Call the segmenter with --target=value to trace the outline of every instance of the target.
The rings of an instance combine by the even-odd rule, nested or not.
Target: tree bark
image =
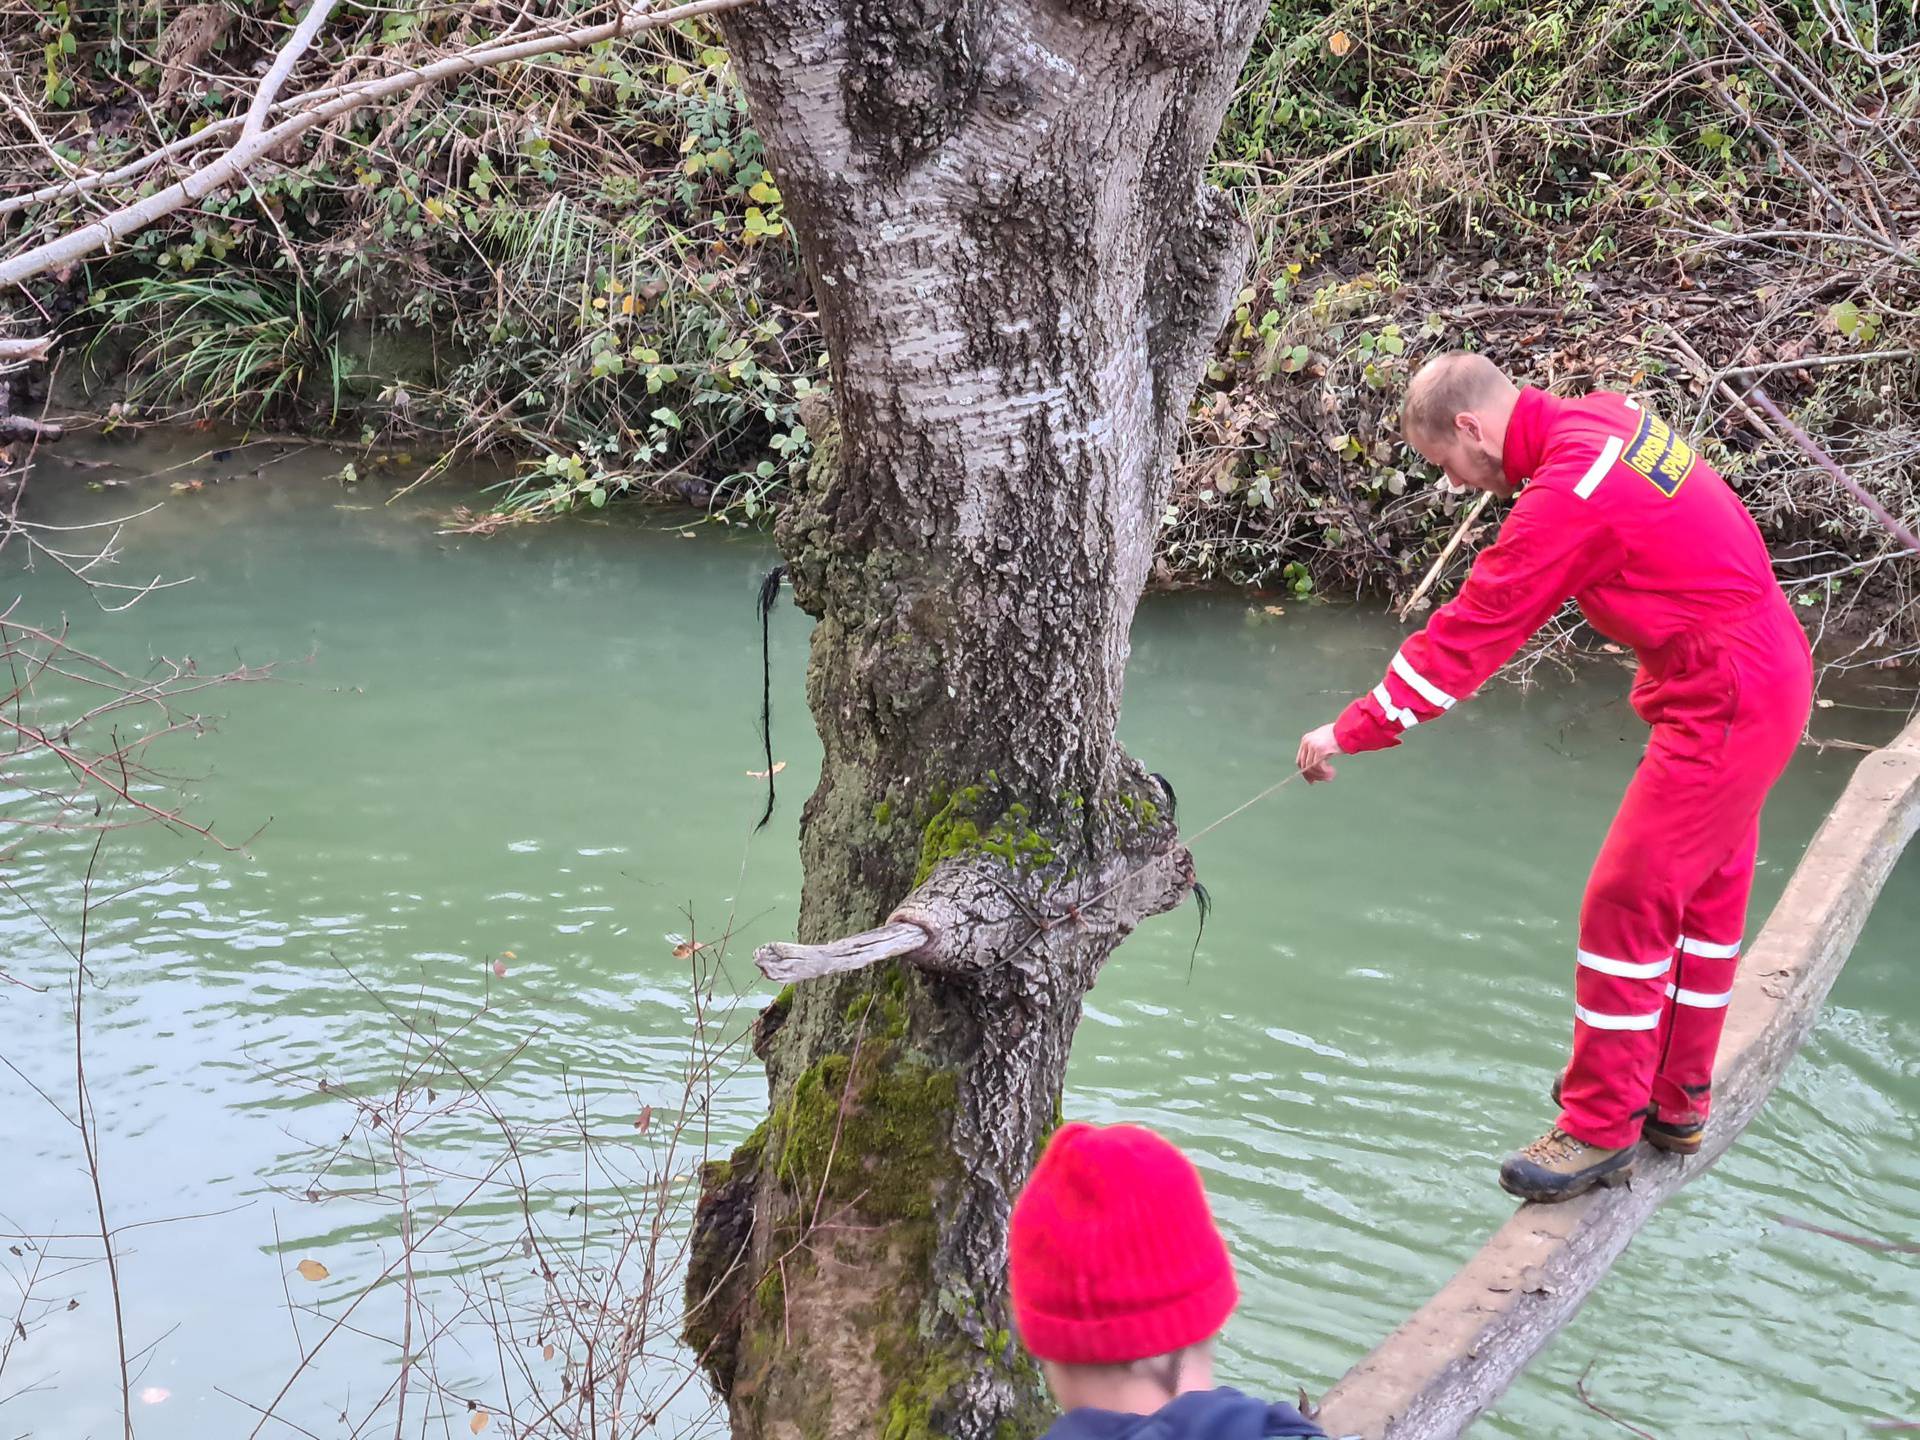
[[[798,605],[817,619],[807,689],[826,752],[822,781],[803,812],[801,941],[782,961],[806,975],[762,1016],[755,1041],[769,1075],[770,1119],[727,1163],[707,1169],[689,1280],[689,1337],[729,1405],[736,1436],[986,1437],[1032,1433],[1045,1417],[1042,1389],[1009,1333],[1003,1244],[1011,1200],[1053,1123],[1082,999],[1114,946],[1143,917],[1178,904],[1193,882],[1168,795],[1115,742],[1129,630],[1169,493],[1171,460],[1198,377],[1245,268],[1247,233],[1225,198],[1202,185],[1202,170],[1262,10],[1254,0],[781,0],[722,20],[810,270],[833,368],[836,421],[812,412],[818,459],[779,527]]]

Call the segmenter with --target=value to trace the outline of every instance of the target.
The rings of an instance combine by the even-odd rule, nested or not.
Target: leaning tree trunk
[[[833,365],[836,423],[817,427],[818,459],[779,527],[798,604],[816,618],[808,693],[825,749],[823,776],[803,815],[801,940],[823,942],[884,926],[851,946],[782,947],[767,968],[803,978],[762,1015],[755,1038],[771,1087],[771,1117],[728,1163],[708,1167],[697,1223],[688,1330],[743,1437],[995,1437],[1038,1429],[1044,1396],[1009,1332],[1004,1251],[1010,1202],[1053,1123],[1083,998],[1112,949],[1143,917],[1178,905],[1193,883],[1167,794],[1115,740],[1130,627],[1169,494],[1170,463],[1194,389],[1246,262],[1245,227],[1202,170],[1263,7],[1250,0],[770,0],[722,22],[807,260]]]

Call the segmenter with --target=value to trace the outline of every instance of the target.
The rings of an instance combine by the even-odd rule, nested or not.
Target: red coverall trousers
[[[1705,1121],[1712,1068],[1741,949],[1763,802],[1794,751],[1810,707],[1811,667],[1805,636],[1775,581],[1766,547],[1739,498],[1681,436],[1629,398],[1603,392],[1571,401],[1522,390],[1507,430],[1503,459],[1508,480],[1524,487],[1495,544],[1482,552],[1463,590],[1402,646],[1379,686],[1341,713],[1334,736],[1346,754],[1396,745],[1408,728],[1437,719],[1475,689],[1571,596],[1598,630],[1635,650],[1641,662],[1632,702],[1653,733],[1589,879],[1579,925],[1573,1057],[1563,1081],[1562,1130],[1591,1144],[1616,1149],[1636,1142],[1649,1104],[1663,1121]]]
[[[1654,655],[1635,690],[1635,707],[1652,727],[1652,736],[1590,875],[1580,915],[1573,1055],[1563,1082],[1560,1128],[1592,1144],[1614,1149],[1636,1142],[1646,1102],[1664,1122],[1704,1122],[1709,1108],[1709,1083],[1742,946],[1764,800],[1794,752],[1804,725],[1810,681],[1804,634],[1784,605],[1767,605],[1717,631],[1685,638],[1682,676],[1662,682]]]

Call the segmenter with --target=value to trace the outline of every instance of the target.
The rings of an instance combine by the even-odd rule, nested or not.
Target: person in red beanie
[[[1023,1344],[1040,1363],[1054,1398],[1064,1412],[1045,1440],[1260,1440],[1264,1437],[1325,1437],[1291,1405],[1263,1402],[1213,1383],[1213,1344],[1239,1300],[1233,1266],[1194,1166],[1169,1142],[1144,1127],[1072,1123],[1056,1131],[1014,1207],[1009,1230],[1009,1269],[1015,1327]]]
[[[1675,1154],[1699,1150],[1709,1111],[1713,1067],[1740,953],[1764,802],[1795,750],[1812,707],[1809,643],[1774,576],[1767,546],[1738,496],[1683,436],[1631,398],[1605,391],[1567,400],[1515,385],[1485,357],[1456,351],[1427,363],[1411,382],[1401,418],[1406,441],[1457,484],[1516,500],[1495,544],[1480,554],[1462,591],[1399,649],[1380,685],[1301,741],[1296,764],[1309,782],[1333,778],[1331,757],[1396,746],[1410,729],[1441,717],[1486,680],[1570,597],[1599,632],[1635,650],[1639,664],[1630,699],[1652,735],[1588,879],[1578,923],[1572,1061],[1552,1089],[1560,1113],[1553,1130],[1505,1159],[1500,1183],[1523,1200],[1557,1201],[1628,1178],[1640,1140]]]

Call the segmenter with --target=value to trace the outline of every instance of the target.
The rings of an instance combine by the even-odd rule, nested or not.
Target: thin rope
[[[1184,839],[1189,848],[1200,839],[1295,781],[1302,778],[1302,772],[1296,771]]]
[[[1031,946],[1034,940],[1055,928],[1060,921],[1075,917],[1081,909],[1098,903],[1156,861],[1150,861],[1129,869],[1103,890],[1069,905],[1066,910],[1034,923],[1034,931],[1015,953],[1019,953]],[[1292,773],[1181,840],[1189,849],[1201,839],[1302,777],[1302,771]]]

